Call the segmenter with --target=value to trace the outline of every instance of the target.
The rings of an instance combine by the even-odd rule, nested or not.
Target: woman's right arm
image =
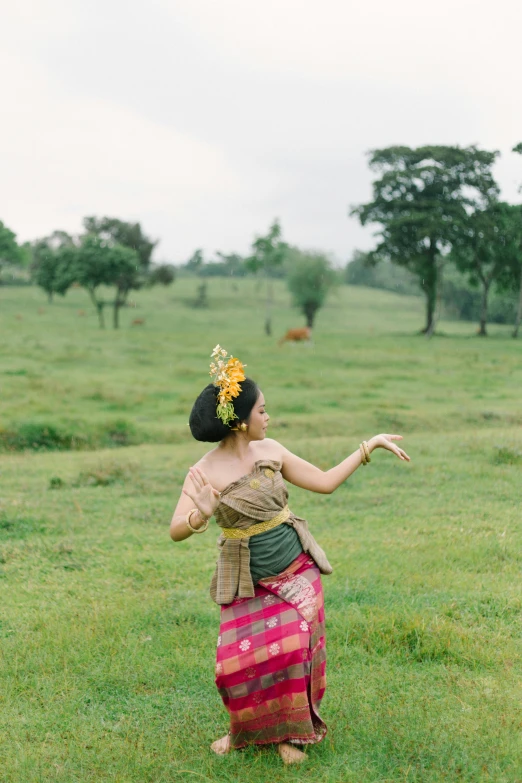
[[[190,537],[193,533],[187,524],[187,514],[193,509],[197,509],[190,515],[190,526],[196,530],[203,526],[208,519],[212,516],[219,503],[219,492],[212,487],[205,475],[199,468],[195,467],[190,469],[183,485],[182,491],[173,515],[170,525],[170,536],[175,541],[181,541]]]

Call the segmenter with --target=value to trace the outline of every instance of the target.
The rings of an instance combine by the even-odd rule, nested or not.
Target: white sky
[[[254,235],[265,231],[274,216],[281,219],[285,239],[293,244],[330,251],[343,263],[355,249],[372,247],[372,234],[347,215],[350,206],[369,199],[372,181],[364,153],[369,149],[397,144],[474,144],[503,152],[496,171],[505,199],[519,199],[517,189],[522,180],[522,157],[509,152],[522,138],[522,3],[518,0],[357,0],[95,0],[0,0],[0,218],[24,241],[61,229],[77,233],[84,215],[108,215],[141,222],[145,232],[161,239],[155,258],[180,263],[200,246],[210,255],[216,250],[246,252]]]

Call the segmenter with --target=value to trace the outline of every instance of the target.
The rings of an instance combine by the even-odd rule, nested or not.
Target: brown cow
[[[131,324],[133,326],[143,326],[145,323],[145,319],[143,318],[137,318],[133,320]]]
[[[311,342],[311,338],[312,336],[310,327],[299,328],[289,329],[285,335],[279,340],[279,345],[282,345],[285,341],[292,342],[299,342],[304,341]]]

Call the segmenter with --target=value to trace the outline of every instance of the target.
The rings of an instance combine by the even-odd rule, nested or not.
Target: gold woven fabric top
[[[228,539],[237,539],[248,538],[262,533],[272,529],[285,522],[290,517],[290,511],[287,504],[278,514],[271,519],[256,523],[247,528],[222,528],[221,532],[224,537]]]
[[[211,598],[219,605],[230,604],[236,597],[243,598],[253,597],[255,593],[250,567],[250,555],[249,544],[252,533],[259,534],[284,523],[294,528],[298,535],[304,552],[310,554],[324,574],[332,571],[325,554],[313,537],[305,520],[295,516],[288,508],[288,492],[281,473],[282,462],[270,459],[260,459],[255,462],[253,470],[228,485],[221,492],[221,501],[215,512],[215,518],[221,533],[218,542],[219,555],[210,589]]]

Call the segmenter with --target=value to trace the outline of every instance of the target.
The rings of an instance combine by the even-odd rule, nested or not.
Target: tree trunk
[[[47,292],[48,298],[48,304],[52,304],[53,302],[53,291],[49,291]]]
[[[100,300],[100,301],[96,299],[96,295],[92,289],[89,289],[89,294],[92,301],[96,309],[98,317],[99,323],[99,327],[103,329],[105,328],[104,315],[103,310],[104,306],[104,302]]]
[[[207,282],[202,282],[197,288],[197,296],[194,302],[194,306],[200,308],[204,308],[208,307],[207,290]]]
[[[315,318],[318,308],[314,303],[306,303],[303,307],[303,311],[306,318],[306,325],[312,330]]]
[[[126,303],[129,292],[129,290],[125,288],[118,288],[117,290],[115,299],[113,304],[114,308],[113,313],[113,328],[118,330],[119,326],[119,311]],[[206,283],[204,283],[204,291],[206,297]]]
[[[426,324],[422,332],[426,336],[431,337],[434,331],[435,327],[436,291],[436,274],[434,275],[430,275],[430,279],[432,276],[434,280],[424,278],[424,285],[423,285],[426,297]]]
[[[436,296],[434,291],[430,290],[426,292],[426,324],[422,332],[424,334],[429,337],[433,334],[435,326],[434,316],[435,312]]]
[[[519,329],[522,319],[522,264],[521,262],[520,272],[519,295],[519,299],[516,318],[515,320],[514,329],[512,336],[515,340],[518,336]]]
[[[437,299],[439,271],[437,264],[437,256],[436,243],[432,241],[428,253],[428,267],[423,274],[422,283],[422,287],[426,296],[426,324],[422,332],[426,337],[431,337],[435,329],[435,315]]]
[[[487,327],[488,305],[488,298],[491,280],[483,280],[483,286],[481,304],[480,318],[478,336],[485,337],[487,336]]]
[[[113,328],[118,330],[119,326],[119,311],[122,305],[121,301],[115,300],[113,307]]]
[[[272,333],[271,317],[271,313],[273,297],[273,283],[272,279],[268,276],[268,270],[265,271],[266,277],[266,306],[265,329],[265,334],[270,337]]]

